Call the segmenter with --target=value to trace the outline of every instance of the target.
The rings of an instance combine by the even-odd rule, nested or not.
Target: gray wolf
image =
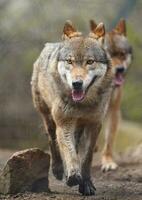
[[[106,51],[108,55],[111,60],[114,76],[113,85],[114,85],[109,107],[107,117],[107,121],[105,131],[105,143],[103,151],[102,160],[102,169],[103,171],[114,170],[118,167],[117,163],[114,161],[113,156],[113,147],[117,130],[118,129],[120,114],[120,108],[123,91],[125,76],[132,61],[132,48],[127,38],[126,23],[124,19],[120,19],[120,20],[116,26],[112,31],[106,33],[104,41],[104,48]],[[91,20],[90,23],[91,27],[95,28],[97,25],[95,21]]]
[[[66,177],[66,183],[70,186],[79,185],[79,192],[85,195],[95,195],[95,187],[91,179],[91,165],[93,153],[98,135],[101,129],[108,107],[112,90],[112,83],[113,77],[112,68],[106,53],[102,46],[105,30],[103,23],[101,23],[92,31],[90,35],[85,37],[78,32],[71,22],[66,22],[63,31],[63,43],[47,44],[41,53],[34,66],[31,84],[34,105],[41,115],[47,132],[50,136],[50,145],[52,157],[52,166],[54,175],[59,179],[62,179],[63,171],[65,171]]]

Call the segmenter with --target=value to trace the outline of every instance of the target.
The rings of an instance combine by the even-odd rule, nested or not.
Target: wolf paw
[[[88,196],[95,195],[96,188],[95,187],[90,179],[88,180],[83,180],[81,184],[79,186],[79,192],[83,194],[81,195]]]
[[[60,164],[59,162],[57,163],[53,162],[55,163],[52,163],[52,169],[53,175],[54,175],[56,179],[61,180],[63,179],[64,171],[63,163],[61,162]]]
[[[105,159],[102,160],[102,165],[101,170],[104,172],[112,170],[116,170],[118,166],[112,159],[112,158],[107,159],[109,158]]]
[[[67,176],[67,182],[66,180],[67,185],[71,187],[82,183],[82,177],[80,173],[78,172],[72,172],[72,176],[71,174],[68,178]]]

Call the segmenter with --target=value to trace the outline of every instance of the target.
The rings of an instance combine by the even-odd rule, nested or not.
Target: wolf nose
[[[123,66],[117,68],[117,73],[123,73],[125,69],[124,68]]]
[[[83,81],[81,80],[76,81],[72,82],[73,89],[77,90],[81,90],[82,89]]]

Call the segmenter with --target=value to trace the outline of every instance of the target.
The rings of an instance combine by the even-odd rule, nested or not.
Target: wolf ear
[[[95,36],[96,34],[96,39],[100,39],[98,38],[103,37],[105,36],[105,28],[103,23],[99,23],[94,31]]]
[[[64,39],[68,39],[73,37],[77,37],[81,35],[81,33],[76,30],[78,29],[75,28],[70,20],[66,21],[66,22],[63,29],[63,34],[62,38]]]
[[[126,23],[124,19],[120,19],[120,20],[116,26],[115,29],[115,31],[119,32],[117,33],[124,35],[125,37],[127,33],[126,32]]]
[[[91,34],[90,32],[89,36],[97,40],[100,44],[101,45],[105,44],[104,43],[105,29],[105,27],[103,23],[99,23],[98,26],[92,19],[90,22]]]
[[[96,28],[97,26],[97,23],[93,20],[91,18],[90,23],[90,28],[93,33]]]
[[[103,23],[99,23],[98,25],[92,20],[90,20],[90,22],[91,34],[90,35],[96,39],[98,39],[105,36],[105,28]]]

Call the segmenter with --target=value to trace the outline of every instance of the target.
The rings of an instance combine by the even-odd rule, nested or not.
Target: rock
[[[17,152],[14,154],[12,156],[7,162],[4,168],[1,172],[0,179],[0,193],[5,194],[13,194],[21,192],[29,191],[34,192],[49,192],[48,175],[50,163],[50,155],[37,148],[32,148],[34,149],[29,149]]]

